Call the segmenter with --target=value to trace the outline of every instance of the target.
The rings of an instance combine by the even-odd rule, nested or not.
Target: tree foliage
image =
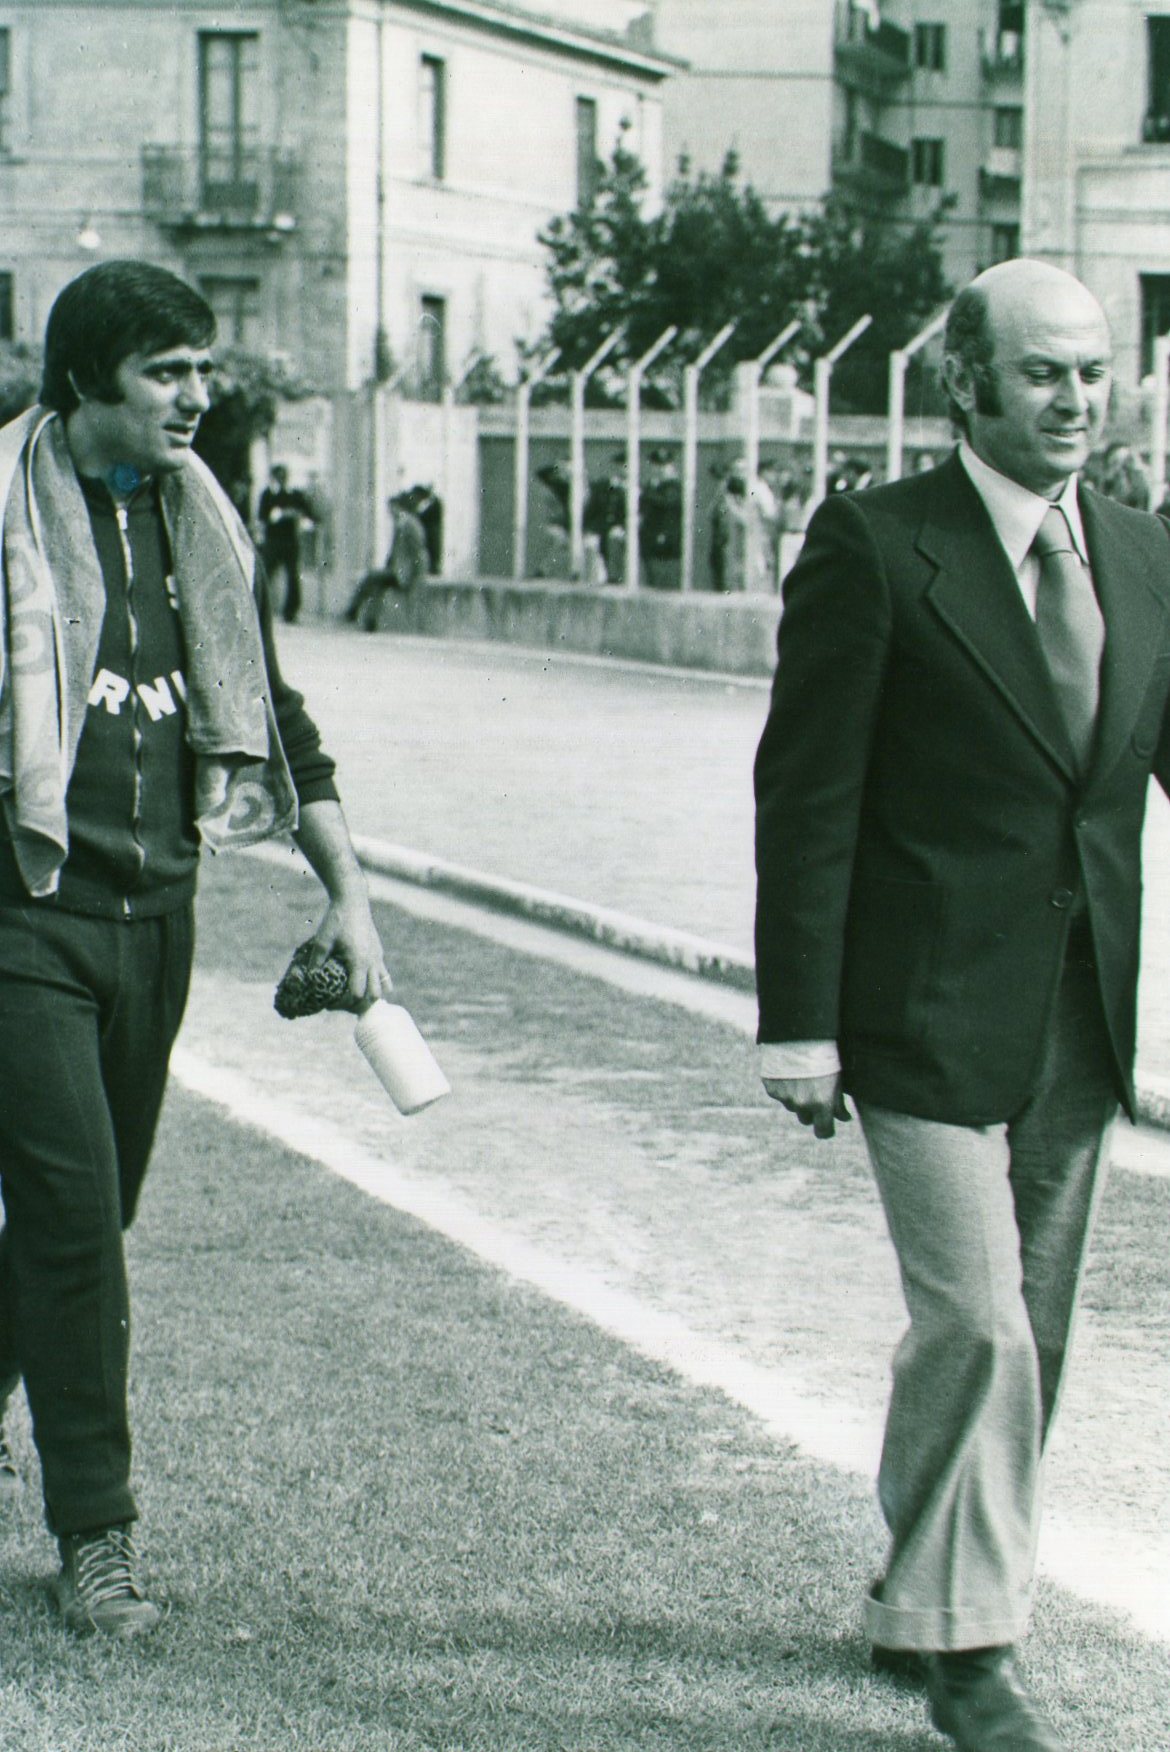
[[[884,405],[888,352],[911,337],[948,297],[933,222],[907,229],[852,211],[834,196],[805,213],[773,213],[751,185],[741,179],[735,154],[729,154],[719,174],[693,173],[684,159],[659,208],[651,208],[644,168],[620,139],[589,202],[553,220],[540,235],[554,308],[547,331],[534,351],[559,347],[565,367],[580,367],[613,329],[622,337],[609,360],[610,382],[673,324],[681,331],[654,375],[654,385],[669,401],[677,401],[679,371],[726,322],[736,322],[735,334],[709,367],[709,384],[725,383],[736,361],[757,357],[792,318],[801,320],[801,332],[786,355],[807,378],[812,361],[864,314],[873,314],[873,326],[837,366],[834,390],[839,400],[864,410]]]
[[[200,423],[194,447],[229,492],[239,497],[250,476],[250,455],[252,443],[272,430],[280,401],[301,399],[313,392],[282,357],[256,353],[240,347],[230,347],[217,352],[211,386],[211,406]]]

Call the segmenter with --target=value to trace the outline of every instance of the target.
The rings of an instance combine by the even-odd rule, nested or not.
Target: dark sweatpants
[[[6,1222],[0,1237],[0,1380],[23,1374],[41,1466],[49,1529],[60,1535],[134,1520],[127,1407],[129,1304],[122,1234],[134,1215],[164,1095],[169,1054],[184,1011],[193,953],[193,913],[190,904],[158,917],[128,921],[91,918],[36,905],[0,908],[0,1179]]]

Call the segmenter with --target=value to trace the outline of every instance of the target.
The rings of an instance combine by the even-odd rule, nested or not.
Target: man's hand
[[[782,1078],[765,1077],[763,1081],[767,1094],[797,1116],[802,1125],[812,1126],[816,1138],[825,1139],[835,1136],[835,1121],[849,1122],[852,1118],[843,1098],[841,1073],[837,1073],[822,1077]]]
[[[331,953],[346,964],[350,975],[345,1008],[358,1011],[380,998],[391,996],[393,986],[371,911],[365,878],[354,853],[340,805],[334,800],[321,800],[302,805],[296,839],[325,888],[330,903],[312,939],[315,949],[311,966],[320,966]]]
[[[389,998],[393,990],[392,980],[385,963],[384,953],[364,889],[344,892],[331,901],[313,937],[314,951],[309,966],[319,967],[333,954],[350,970],[346,1001],[341,1007],[358,1012],[379,998]]]

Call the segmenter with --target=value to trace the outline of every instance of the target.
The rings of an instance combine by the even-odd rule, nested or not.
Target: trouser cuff
[[[57,1512],[46,1503],[45,1512],[46,1524],[50,1533],[59,1539],[73,1535],[128,1524],[137,1520],[138,1514],[132,1493],[127,1489],[120,1492],[78,1501]]]
[[[1021,1601],[1017,1610],[981,1611],[977,1608],[901,1607],[889,1604],[871,1592],[865,1599],[864,1618],[866,1633],[873,1644],[891,1649],[927,1652],[944,1652],[1005,1645],[1017,1643],[1026,1630],[1030,1607],[1030,1601]]]

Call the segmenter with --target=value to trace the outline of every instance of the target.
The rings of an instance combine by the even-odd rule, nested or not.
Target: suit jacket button
[[[1074,898],[1073,891],[1064,887],[1059,887],[1054,890],[1050,896],[1050,903],[1053,907],[1063,910],[1070,906]]]

